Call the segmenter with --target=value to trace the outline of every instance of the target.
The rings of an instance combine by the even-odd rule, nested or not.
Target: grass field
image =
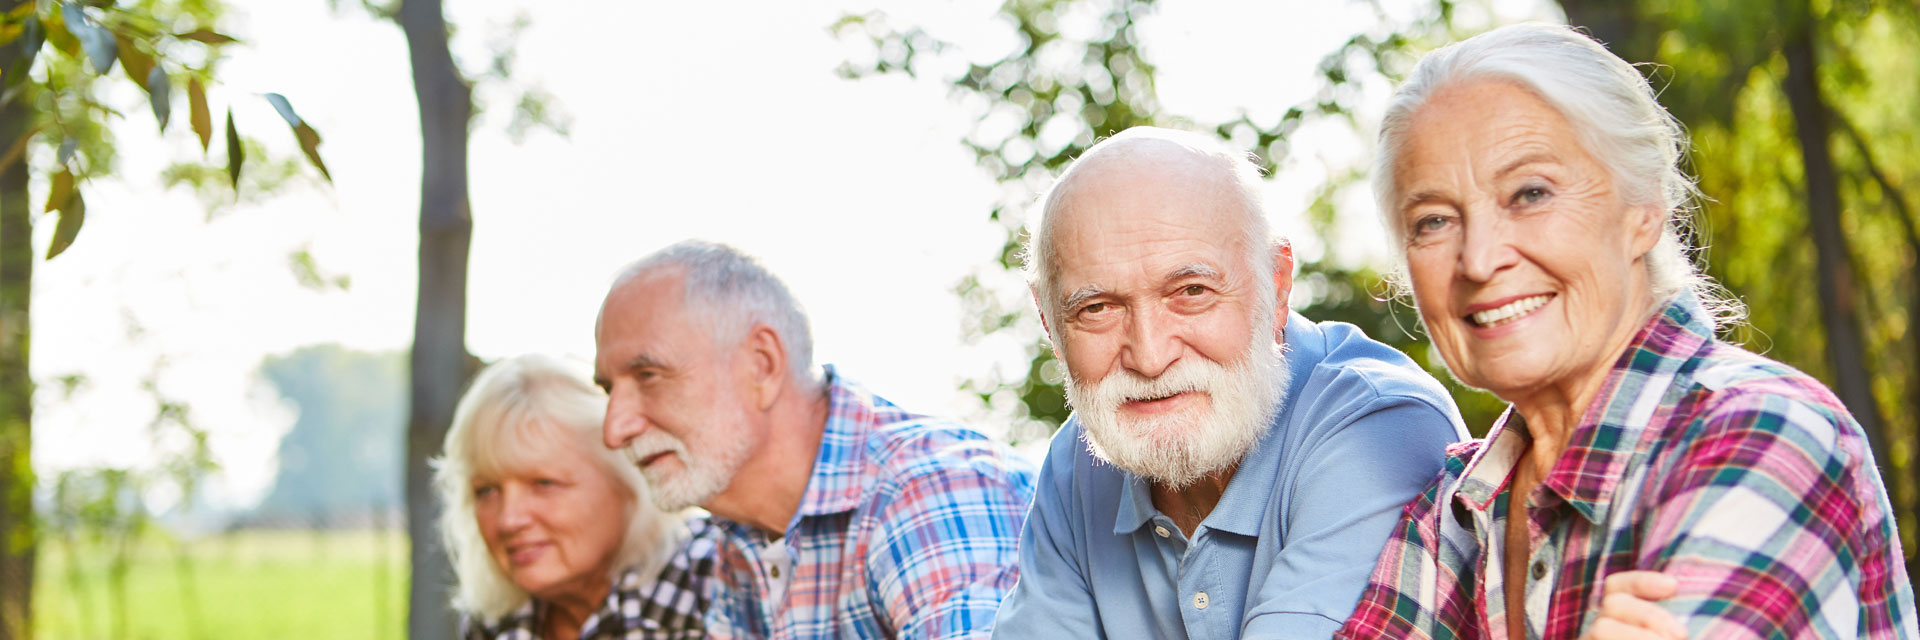
[[[406,606],[407,542],[402,531],[245,531],[208,537],[183,543],[158,535],[145,537],[126,555],[123,590],[116,590],[111,575],[115,549],[103,543],[42,540],[33,605],[35,637],[51,640],[133,640],[263,638],[338,638],[399,640],[404,637]]]

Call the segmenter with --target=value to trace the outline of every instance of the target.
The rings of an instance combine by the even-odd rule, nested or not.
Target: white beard
[[[697,445],[698,452],[691,452],[686,442],[660,429],[650,429],[632,441],[623,451],[634,464],[663,451],[670,451],[682,464],[675,474],[655,466],[639,468],[648,483],[653,502],[663,511],[672,512],[707,503],[727,488],[752,451],[753,444],[745,430],[737,427],[745,425],[744,416],[738,416],[732,430],[712,428],[695,434],[692,439]]]
[[[1184,358],[1152,380],[1123,368],[1088,386],[1070,378],[1066,391],[1069,404],[1076,410],[1091,454],[1098,458],[1168,489],[1181,490],[1206,475],[1239,462],[1264,437],[1289,385],[1290,375],[1282,346],[1256,336],[1246,353],[1229,367],[1200,357]],[[1208,398],[1210,406],[1146,418],[1120,418],[1120,406],[1130,398],[1159,398],[1192,391]]]

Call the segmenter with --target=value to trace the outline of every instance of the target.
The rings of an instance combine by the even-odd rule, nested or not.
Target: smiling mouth
[[[1554,294],[1541,294],[1515,300],[1499,307],[1473,313],[1466,316],[1467,321],[1475,326],[1484,328],[1502,325],[1516,320],[1543,306],[1554,297]]]
[[[641,468],[646,468],[662,460],[673,452],[669,450],[665,450],[640,458],[637,462],[637,466]]]
[[[1124,400],[1128,403],[1134,403],[1149,404],[1172,399],[1183,395],[1190,392],[1185,390],[1175,392],[1163,395],[1140,397],[1128,397]]]

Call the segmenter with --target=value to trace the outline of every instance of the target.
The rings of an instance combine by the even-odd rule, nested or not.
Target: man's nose
[[[621,449],[644,433],[648,427],[648,422],[642,412],[643,407],[640,395],[629,383],[616,382],[610,391],[608,405],[603,421],[603,442],[610,449]]]
[[[1172,321],[1163,310],[1146,307],[1131,311],[1128,317],[1127,343],[1122,352],[1122,366],[1148,378],[1157,378],[1179,359],[1184,349]]]

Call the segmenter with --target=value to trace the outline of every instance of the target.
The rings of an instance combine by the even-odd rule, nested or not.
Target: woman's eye
[[[495,494],[499,489],[493,485],[481,485],[473,488],[473,494],[474,498],[479,499],[485,498]]]
[[[1437,215],[1429,215],[1420,218],[1415,221],[1413,227],[1413,231],[1416,236],[1440,230],[1448,223],[1447,217]]]
[[[1549,194],[1545,188],[1534,186],[1536,187],[1527,187],[1516,192],[1513,198],[1513,203],[1521,205],[1533,204],[1545,199]]]

